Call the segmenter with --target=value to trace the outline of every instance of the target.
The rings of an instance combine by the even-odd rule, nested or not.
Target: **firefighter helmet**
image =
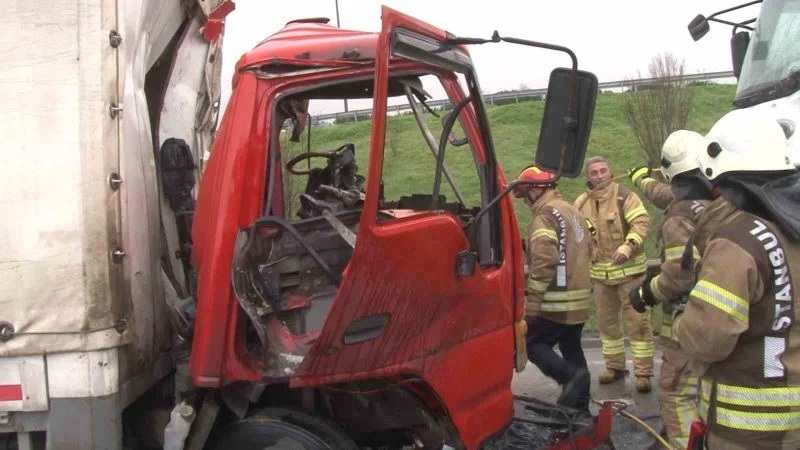
[[[549,188],[557,186],[557,178],[554,173],[540,168],[535,164],[524,169],[516,179],[528,182],[530,182],[517,186],[514,190],[515,197],[519,198],[523,197],[528,190],[532,188]]]
[[[706,150],[699,153],[698,160],[701,171],[712,180],[727,172],[739,171],[744,172],[770,172],[796,169],[790,161],[788,143],[784,130],[777,121],[762,112],[748,109],[740,109],[729,112],[714,125],[706,136],[708,143]]]
[[[698,168],[698,164],[697,160],[698,154],[706,149],[708,143],[702,135],[696,132],[687,130],[678,130],[671,133],[667,138],[662,147],[661,154],[661,160],[662,172],[667,180],[669,181],[677,175],[684,173],[689,172]]]

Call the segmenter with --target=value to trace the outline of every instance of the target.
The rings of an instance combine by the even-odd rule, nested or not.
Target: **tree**
[[[625,96],[624,111],[640,147],[644,151],[650,167],[660,167],[660,155],[662,145],[671,132],[685,128],[691,107],[693,93],[684,77],[684,63],[671,54],[665,53],[652,58],[649,67],[650,82],[645,82],[640,78],[632,83],[632,91]]]

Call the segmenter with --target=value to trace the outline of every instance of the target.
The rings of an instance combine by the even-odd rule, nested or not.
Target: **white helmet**
[[[668,181],[679,174],[691,171],[698,168],[698,164],[697,159],[698,155],[706,149],[708,142],[702,135],[696,132],[687,130],[678,130],[671,133],[664,142],[661,153],[661,160],[662,172]]]
[[[788,145],[785,133],[777,121],[763,112],[749,109],[738,109],[727,113],[714,125],[706,136],[708,143],[707,150],[699,153],[698,162],[702,172],[710,179],[714,179],[727,172],[735,171],[760,172],[791,170],[796,169],[790,161]]]

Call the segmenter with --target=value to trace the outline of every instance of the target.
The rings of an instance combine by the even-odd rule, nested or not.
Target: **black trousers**
[[[580,368],[589,371],[581,344],[581,335],[584,324],[569,325],[558,323],[542,317],[527,319],[528,329],[526,339],[528,359],[540,369],[542,373],[558,382],[563,387]],[[581,388],[581,395],[576,408],[588,408],[590,397],[590,379],[586,376],[586,381]],[[553,350],[557,344],[562,355],[560,356]]]

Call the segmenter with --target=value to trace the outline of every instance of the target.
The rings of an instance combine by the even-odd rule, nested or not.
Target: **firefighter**
[[[642,247],[643,241],[649,230],[650,218],[639,197],[628,189],[614,182],[607,160],[600,155],[587,159],[586,168],[588,190],[576,199],[575,206],[593,223],[597,233],[591,261],[590,272],[592,280],[602,347],[606,368],[598,377],[601,384],[611,383],[624,377],[626,363],[624,339],[620,322],[620,313],[623,309],[627,318],[637,391],[650,392],[653,372],[653,337],[649,318],[636,312],[631,306],[628,295],[631,289],[640,285],[645,278],[646,262]]]
[[[591,285],[588,263],[591,239],[585,217],[562,197],[558,189],[555,175],[534,165],[523,170],[518,179],[535,182],[517,188],[514,193],[517,198],[523,198],[533,215],[528,230],[528,253],[527,258],[529,269],[525,292],[525,306],[528,329],[526,339],[528,359],[545,374],[558,382],[563,388],[557,403],[587,412],[589,404],[590,377],[581,343],[581,334],[591,303]],[[557,344],[561,353],[560,357],[553,349]]]
[[[708,430],[708,447],[712,449],[779,448],[800,449],[800,326],[795,325],[797,309],[795,280],[800,280],[800,174],[790,162],[786,134],[777,122],[760,111],[734,110],[718,121],[707,135],[707,148],[699,154],[700,169],[711,181],[718,196],[707,208],[697,230],[709,238],[696,241],[702,255],[697,281],[682,312],[678,307],[673,330],[682,348],[693,361],[700,380],[700,416]]]
[[[672,305],[690,291],[694,283],[694,262],[687,270],[681,267],[683,252],[698,221],[712,197],[710,182],[700,173],[696,157],[700,150],[705,150],[706,139],[698,133],[686,130],[679,130],[670,134],[663,145],[661,156],[662,172],[669,183],[663,183],[650,177],[647,167],[634,168],[628,173],[634,184],[644,191],[646,198],[665,211],[665,217],[658,234],[662,262],[659,274],[631,291],[630,295],[632,304],[637,311],[644,313],[647,306],[653,306],[660,302],[662,307],[661,342],[663,350],[659,384],[660,416],[670,443],[676,448],[687,449],[691,424],[697,419],[696,407],[697,399],[697,379],[689,369],[688,359],[672,336]],[[693,248],[693,262],[699,259],[699,252]]]

